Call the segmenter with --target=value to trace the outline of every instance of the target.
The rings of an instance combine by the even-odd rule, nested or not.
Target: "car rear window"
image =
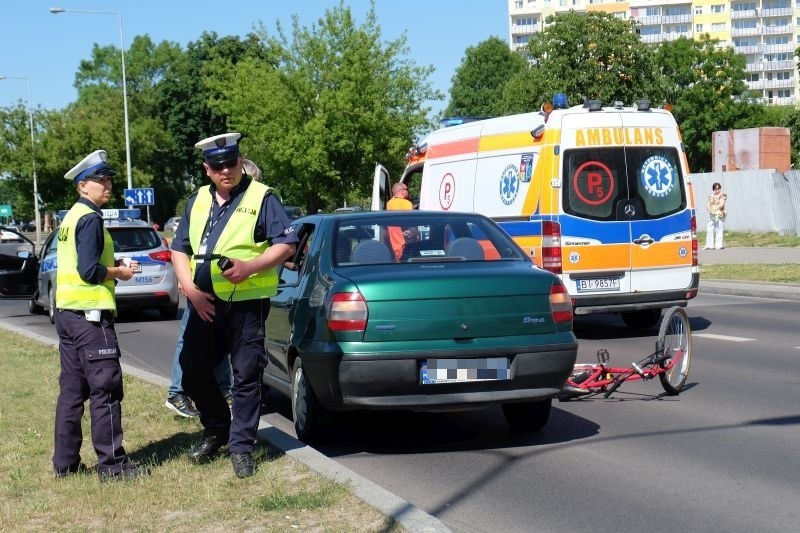
[[[527,260],[524,254],[507,234],[489,219],[467,215],[463,217],[439,216],[433,214],[429,217],[401,215],[394,217],[359,218],[356,222],[344,220],[339,223],[333,242],[334,261],[337,266],[351,266],[367,264],[424,263],[463,261]]]
[[[161,239],[153,229],[148,227],[141,227],[137,228],[108,228],[114,243],[114,248],[115,252],[124,252],[143,251],[160,247],[162,243]]]

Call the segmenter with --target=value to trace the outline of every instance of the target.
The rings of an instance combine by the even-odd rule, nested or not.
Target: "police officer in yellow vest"
[[[189,459],[199,464],[212,460],[226,443],[235,474],[239,478],[253,475],[255,467],[252,455],[260,415],[261,395],[261,376],[266,364],[264,323],[269,310],[269,298],[277,293],[277,267],[294,254],[297,240],[281,202],[266,185],[253,180],[243,172],[243,160],[239,152],[239,133],[227,133],[202,140],[195,145],[203,154],[205,171],[212,183],[202,187],[189,197],[182,220],[172,244],[173,260],[178,279],[186,294],[190,312],[183,338],[183,348],[179,358],[183,372],[182,389],[195,403],[204,429],[202,439],[189,452]],[[213,373],[223,356],[229,353],[234,377],[232,406],[230,410],[213,377]]]
[[[115,279],[131,279],[137,266],[134,260],[126,266],[115,260],[113,243],[109,233],[104,227],[100,207],[110,201],[112,185],[111,179],[116,173],[107,163],[105,150],[97,150],[83,159],[65,175],[76,187],[80,197],[67,214],[58,230],[56,307],[56,329],[58,334],[61,370],[59,380],[60,390],[56,406],[54,468],[57,477],[65,477],[84,469],[79,455],[82,439],[81,422],[85,401],[89,400],[92,443],[98,458],[98,473],[101,481],[138,478],[149,474],[147,468],[131,462],[122,446],[121,405],[123,390],[119,348],[114,327],[115,305]]]

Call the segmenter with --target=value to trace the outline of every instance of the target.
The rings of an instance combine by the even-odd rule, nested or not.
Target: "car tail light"
[[[153,252],[148,254],[151,259],[162,262],[171,262],[171,250],[162,250],[164,251]]]
[[[365,331],[368,315],[368,311],[366,302],[360,292],[344,292],[333,294],[330,301],[328,311],[328,326],[331,331]]]
[[[692,216],[690,220],[691,236],[692,260],[692,266],[698,266],[698,244],[696,232],[696,217]]]
[[[560,223],[552,221],[543,221],[542,226],[542,268],[555,274],[562,274],[561,243],[561,238]]]
[[[550,294],[550,304],[552,319],[557,323],[573,321],[573,309],[571,299],[564,285],[560,281],[551,285]]]

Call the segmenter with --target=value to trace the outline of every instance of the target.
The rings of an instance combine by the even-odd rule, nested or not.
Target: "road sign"
[[[154,188],[136,188],[134,189],[124,189],[124,201],[127,206],[142,205],[149,206],[154,205],[155,201]]]
[[[0,204],[0,216],[7,217],[12,217],[13,215],[12,206],[9,204]]]

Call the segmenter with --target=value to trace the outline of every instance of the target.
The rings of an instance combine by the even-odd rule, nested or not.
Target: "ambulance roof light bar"
[[[646,99],[641,99],[643,100],[637,100],[636,103],[636,107],[637,111],[646,111],[650,110],[651,104],[650,100]]]

